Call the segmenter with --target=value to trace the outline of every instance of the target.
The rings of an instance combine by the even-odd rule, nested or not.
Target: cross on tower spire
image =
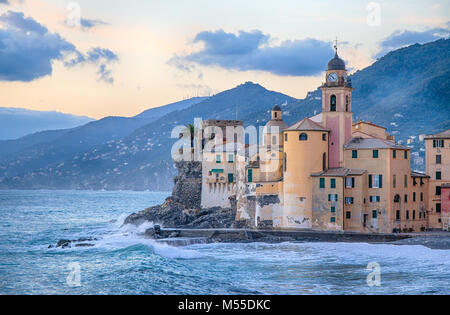
[[[337,54],[338,48],[338,40],[337,35],[335,41],[334,39],[335,44],[334,47],[336,55],[337,57],[338,52]]]

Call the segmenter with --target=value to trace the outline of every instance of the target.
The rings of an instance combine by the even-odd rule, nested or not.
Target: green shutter
[[[231,173],[229,173],[228,176],[228,181],[229,183],[233,183],[234,181],[234,175]]]
[[[352,177],[352,188],[355,188],[355,178]]]
[[[325,178],[320,178],[319,183],[319,188],[325,188]]]
[[[330,188],[336,188],[336,179],[332,178],[330,181]]]
[[[372,175],[369,175],[369,188],[372,188]]]
[[[380,173],[379,178],[379,188],[382,188],[382,176]]]
[[[331,209],[331,213],[335,213],[336,211],[334,206],[332,206]]]
[[[352,158],[356,159],[358,156],[358,151],[356,150],[352,150]]]
[[[252,169],[249,169],[248,172],[248,182],[252,182]]]
[[[373,158],[378,158],[379,156],[379,151],[377,150],[373,150]]]

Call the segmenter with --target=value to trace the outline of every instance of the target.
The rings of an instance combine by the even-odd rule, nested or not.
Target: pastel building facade
[[[395,138],[387,133],[386,128],[364,121],[353,122],[352,103],[352,86],[347,74],[344,61],[340,59],[336,50],[336,55],[328,64],[325,81],[322,86],[322,112],[314,117],[305,118],[290,126],[284,124],[281,107],[276,106],[272,109],[271,119],[264,128],[261,144],[257,153],[246,158],[238,155],[234,158],[240,161],[239,166],[228,170],[235,173],[235,189],[230,190],[235,199],[237,211],[236,220],[256,228],[309,229],[331,231],[350,231],[371,233],[416,232],[432,229],[447,229],[450,215],[450,131],[426,138],[427,164],[426,174],[412,171],[410,148],[395,142]],[[208,190],[201,194],[207,204],[225,204],[223,199],[212,198],[210,182],[204,181]],[[209,176],[214,163],[208,161],[203,177]]]

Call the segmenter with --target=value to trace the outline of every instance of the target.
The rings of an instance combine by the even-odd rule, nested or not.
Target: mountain
[[[0,107],[0,140],[16,139],[32,133],[46,130],[65,129],[83,125],[93,120],[92,118],[61,113],[54,111],[37,111],[20,108],[16,108]]]
[[[38,188],[168,190],[172,187],[175,171],[170,155],[172,144],[178,139],[170,137],[173,127],[192,123],[193,118],[242,119],[246,125],[263,125],[268,121],[270,109],[276,104],[282,106],[285,122],[291,124],[305,117],[309,117],[321,111],[321,90],[310,91],[305,99],[296,99],[278,92],[270,91],[257,84],[248,82],[178,110],[165,112],[155,120],[150,112],[141,114],[127,121],[112,119],[104,133],[100,131],[103,121],[96,127],[87,125],[59,135],[49,134],[47,142],[34,144],[16,151],[0,158],[0,188]],[[352,100],[355,119],[365,119],[384,126],[402,142],[412,145],[414,168],[423,169],[423,141],[419,141],[419,135],[431,133],[450,128],[450,40],[440,40],[422,45],[414,45],[391,52],[366,69],[361,70],[350,76],[355,89]],[[110,136],[115,126],[122,131]],[[89,145],[78,146],[80,141]],[[121,124],[128,125],[124,129]],[[145,121],[145,115],[150,121]]]
[[[149,109],[134,117],[139,118],[152,118],[156,119],[168,114],[171,112],[184,109],[208,99],[208,97],[195,97],[188,99],[170,104],[163,106],[155,108]]]

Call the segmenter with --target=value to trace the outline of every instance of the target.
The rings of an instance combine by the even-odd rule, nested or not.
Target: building
[[[245,146],[239,140],[239,136],[243,130],[243,122],[235,120],[207,120],[202,122],[201,134],[202,144],[202,182],[201,205],[204,208],[217,207],[230,208],[236,197],[237,187],[237,179],[239,176],[239,168],[245,168],[245,161],[240,160],[238,156],[242,149],[245,151]]]
[[[430,228],[439,228],[443,227],[448,229],[450,216],[450,129],[443,132],[431,135],[425,137],[426,159],[426,172],[430,177],[428,192],[429,216]]]
[[[338,57],[337,50],[335,56],[328,64],[325,81],[322,86],[322,113],[310,118],[305,118],[288,127],[283,121],[281,107],[275,106],[271,112],[271,119],[265,126],[258,152],[246,159],[233,152],[224,151],[221,157],[217,154],[205,154],[203,177],[205,191],[202,191],[202,206],[229,205],[226,199],[232,196],[236,201],[236,220],[258,228],[305,229],[375,233],[416,232],[431,229],[448,229],[450,213],[450,131],[426,137],[426,174],[412,171],[410,148],[395,142],[395,138],[387,133],[386,128],[370,122],[358,121],[353,123],[352,102],[352,85],[348,79],[344,61]],[[231,188],[216,188],[215,184],[224,183]]]

